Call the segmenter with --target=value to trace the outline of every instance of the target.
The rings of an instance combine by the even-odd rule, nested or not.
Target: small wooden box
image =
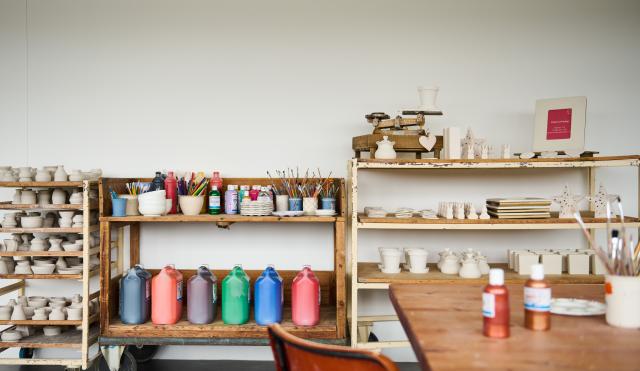
[[[568,255],[568,274],[584,274],[588,275],[590,266],[590,259],[588,254],[578,253],[573,253]]]
[[[544,270],[545,274],[558,275],[562,274],[563,268],[563,256],[558,254],[552,253],[545,253],[541,255],[541,262],[544,266]]]

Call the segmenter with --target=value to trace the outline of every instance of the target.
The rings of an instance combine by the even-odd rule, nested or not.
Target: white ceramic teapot
[[[460,267],[459,257],[450,251],[449,254],[445,256],[443,261],[440,267],[441,272],[445,274],[458,274]]]
[[[383,140],[376,142],[378,147],[375,153],[374,157],[377,159],[396,159],[396,153],[393,146],[394,146],[395,142],[389,141],[387,136],[383,136]]]
[[[462,267],[460,268],[459,273],[460,277],[465,278],[481,278],[481,272],[479,266],[478,261],[474,255],[475,253],[467,252],[464,259],[462,263]]]

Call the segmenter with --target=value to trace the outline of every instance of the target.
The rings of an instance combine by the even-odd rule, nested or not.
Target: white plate
[[[282,217],[292,217],[299,216],[303,215],[304,211],[279,211],[281,212],[275,211],[277,212],[273,212],[273,216],[274,215]]]
[[[316,211],[316,215],[319,216],[333,216],[337,213],[336,212],[335,210],[327,210],[319,209],[317,210]]]
[[[562,315],[577,316],[586,316],[603,315],[606,311],[606,307],[604,303],[580,299],[564,298],[554,298],[551,302],[551,313]]]

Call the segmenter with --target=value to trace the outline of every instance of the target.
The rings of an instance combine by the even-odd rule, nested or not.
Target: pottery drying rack
[[[346,200],[344,179],[334,179],[340,184],[336,202],[337,216],[329,217],[311,216],[289,217],[268,216],[214,215],[203,214],[194,216],[178,214],[155,217],[139,216],[111,217],[111,202],[108,189],[123,190],[125,183],[135,181],[152,181],[148,179],[101,178],[99,186],[100,195],[101,265],[101,334],[99,340],[103,353],[109,353],[114,347],[120,349],[125,345],[269,345],[266,327],[257,325],[251,316],[250,321],[243,325],[226,325],[221,322],[219,309],[218,317],[212,324],[200,325],[191,324],[184,318],[175,325],[155,325],[150,322],[139,325],[128,325],[121,322],[118,315],[119,281],[124,270],[120,270],[113,276],[111,269],[112,245],[116,248],[116,266],[123,266],[125,249],[124,228],[129,227],[128,249],[130,266],[140,263],[140,227],[146,223],[211,223],[225,229],[234,223],[270,223],[274,225],[293,226],[306,223],[324,223],[333,225],[334,244],[333,249],[334,267],[332,271],[314,271],[320,282],[322,296],[320,322],[316,327],[296,327],[291,321],[290,293],[292,281],[296,274],[297,270],[277,270],[283,278],[285,297],[282,327],[299,337],[337,344],[346,344],[345,240]],[[270,185],[270,178],[223,178],[223,190],[229,184]],[[184,285],[196,270],[178,267],[183,275]],[[218,278],[218,286],[229,271],[215,268],[214,272]],[[245,270],[253,283],[262,272],[258,270]],[[117,239],[112,242],[112,234],[116,231]],[[149,269],[152,274],[157,273],[158,269]],[[188,291],[183,289],[183,296]]]

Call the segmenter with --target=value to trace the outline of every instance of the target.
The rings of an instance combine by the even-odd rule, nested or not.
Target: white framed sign
[[[584,150],[585,142],[586,112],[587,97],[568,97],[564,98],[545,99],[536,101],[533,150],[536,151],[568,151],[575,152]]]

